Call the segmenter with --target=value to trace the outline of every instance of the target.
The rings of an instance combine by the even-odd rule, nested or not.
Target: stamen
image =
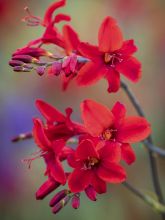
[[[28,15],[23,18],[22,21],[24,22],[29,26],[39,26],[41,23],[41,18],[40,18],[36,16],[32,15],[28,7],[25,7],[24,9]]]
[[[107,63],[108,64],[111,60],[112,57],[111,54],[107,53],[105,53],[104,58],[105,63]]]
[[[48,153],[46,152],[44,152],[40,150],[40,151],[35,152],[30,155],[34,157],[32,157],[26,158],[20,161],[22,161],[22,162],[27,164],[28,165],[28,169],[32,168],[31,167],[32,162],[37,159],[40,158],[46,154]]]

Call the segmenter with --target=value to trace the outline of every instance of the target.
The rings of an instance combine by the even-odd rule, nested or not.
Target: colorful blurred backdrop
[[[37,98],[46,100],[63,111],[68,106],[72,106],[75,110],[74,117],[80,120],[79,103],[86,98],[91,98],[103,103],[111,107],[114,101],[117,99],[125,103],[129,109],[129,114],[135,114],[134,110],[126,96],[121,90],[118,94],[109,95],[106,91],[106,82],[103,80],[94,86],[86,88],[79,88],[73,83],[64,94],[61,90],[61,86],[58,78],[45,76],[40,77],[34,73],[14,73],[8,64],[11,54],[14,50],[25,45],[29,41],[40,36],[42,32],[42,28],[28,27],[20,20],[25,16],[24,7],[28,6],[35,15],[42,17],[46,8],[54,0],[0,0],[0,125],[0,215],[0,219],[5,220],[49,220],[54,219],[59,220],[63,219],[82,220],[99,219],[110,220],[137,220],[141,219],[146,220],[154,220],[160,218],[151,208],[138,198],[133,195],[122,185],[109,187],[109,193],[104,196],[98,197],[98,201],[92,203],[85,196],[81,201],[81,207],[77,210],[73,210],[70,205],[66,207],[55,217],[48,206],[49,197],[42,201],[35,201],[35,192],[42,183],[44,179],[43,173],[44,165],[41,160],[35,160],[30,170],[21,160],[37,150],[32,140],[14,144],[10,142],[11,137],[17,134],[31,130],[32,126],[32,118],[39,114],[36,109],[34,103]],[[103,18],[108,15],[112,16],[117,19],[124,33],[125,39],[134,38],[139,50],[136,57],[141,60],[143,67],[143,76],[139,83],[135,85],[130,83],[129,84],[139,99],[144,108],[148,118],[152,125],[153,135],[155,143],[162,148],[165,147],[165,70],[165,0],[68,0],[67,6],[62,10],[73,17],[71,23],[79,33],[82,40],[97,43],[97,32]],[[147,152],[140,143],[134,146],[137,156],[137,161],[133,166],[127,167],[128,175],[128,180],[142,191],[151,195],[153,189]],[[164,171],[165,167],[165,160],[159,158],[159,173],[161,177],[161,183],[165,196],[165,175]]]

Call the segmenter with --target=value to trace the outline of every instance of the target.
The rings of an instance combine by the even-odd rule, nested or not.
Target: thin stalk
[[[151,172],[152,176],[152,180],[155,192],[156,192],[158,199],[159,202],[163,204],[164,204],[164,200],[160,185],[159,177],[158,173],[158,169],[156,159],[153,151],[148,147],[148,152],[150,164]],[[145,117],[145,114],[139,102],[136,97],[126,83],[122,81],[121,84],[121,86],[126,93],[130,100],[133,105],[140,116]],[[146,139],[148,141],[144,144],[147,145],[149,143],[153,145],[153,143],[151,135]],[[163,213],[162,215],[162,219],[165,220],[165,216]]]

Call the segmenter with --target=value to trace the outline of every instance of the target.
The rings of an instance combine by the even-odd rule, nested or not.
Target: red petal
[[[67,160],[69,166],[73,168],[77,168],[81,169],[83,166],[83,162],[81,161],[77,161],[75,157],[75,153],[71,153],[73,154],[68,155]]]
[[[93,174],[92,180],[92,184],[91,184],[94,188],[97,193],[101,194],[106,192],[107,191],[106,186],[105,180],[104,182],[102,179],[101,179],[95,174]]]
[[[141,141],[148,137],[151,132],[151,129],[149,124],[145,118],[141,117],[128,117],[126,118],[125,118],[121,126],[118,130],[117,140],[122,142],[125,143],[133,143]]]
[[[44,35],[43,33],[42,42],[46,44],[48,43],[52,43],[55,44],[60,47],[65,48],[65,45],[63,37],[58,31],[56,27],[50,24],[46,29]]]
[[[67,25],[66,24],[63,28],[63,33],[65,44],[65,48],[68,54],[72,52],[73,50],[77,50],[78,46],[80,42],[78,35],[73,29],[71,26]]]
[[[118,72],[111,68],[107,71],[105,78],[108,80],[109,87],[108,90],[109,93],[113,92],[117,92],[119,90],[120,84],[120,76]]]
[[[88,157],[98,158],[98,154],[92,141],[90,140],[85,140],[81,142],[77,148],[76,151],[75,155],[77,159],[84,160],[90,158]]]
[[[78,85],[83,86],[90,85],[95,83],[103,77],[104,77],[106,72],[107,72],[107,70],[102,64],[98,63],[89,62],[85,64],[80,70],[76,79],[78,84]]]
[[[99,47],[100,51],[105,52],[112,52],[116,50],[120,49],[123,43],[123,38],[122,33],[120,29],[117,25],[116,20],[111,17],[106,17],[102,23],[100,28],[99,31],[98,39],[99,41]]]
[[[124,41],[122,47],[119,51],[119,53],[120,53],[124,56],[130,56],[137,51],[137,48],[134,44],[134,40],[126,40],[128,41]]]
[[[90,183],[92,175],[91,170],[75,169],[70,175],[68,179],[68,185],[71,191],[71,192],[75,193],[83,191]]]
[[[107,141],[105,146],[100,149],[99,152],[100,158],[103,164],[104,164],[105,161],[107,161],[116,163],[120,161],[121,159],[121,144],[119,143],[113,142],[109,142]]]
[[[70,21],[71,19],[72,18],[68,15],[64,14],[61,13],[61,14],[56,15],[54,21],[54,23],[58,23],[62,21]]]
[[[103,180],[110,183],[120,183],[124,181],[125,181],[126,177],[126,173],[122,166],[119,165],[114,163],[105,163],[106,167],[104,166],[100,166],[97,171],[98,176]]]
[[[39,119],[34,119],[33,122],[34,123],[33,132],[34,139],[36,143],[42,150],[46,151],[50,148],[51,144],[51,143],[46,136],[43,125],[42,121]]]
[[[46,120],[50,122],[64,122],[65,120],[65,116],[55,108],[49,104],[41,100],[37,100],[36,103],[36,105],[39,110]]]
[[[62,153],[61,151],[59,157],[60,161],[66,160],[68,157],[74,153],[74,150],[72,148],[64,146],[62,149]]]
[[[92,136],[97,136],[101,135],[102,132],[113,124],[114,119],[113,115],[109,109],[105,106],[98,103],[92,100],[85,100],[81,105],[82,117],[85,125],[87,129]]]
[[[81,42],[78,48],[78,49],[80,53],[81,54],[85,57],[93,61],[101,61],[101,57],[102,53],[100,52],[99,51],[98,47],[90,44],[88,43]]]
[[[64,147],[65,145],[65,141],[62,139],[58,140],[53,141],[52,147],[55,154],[55,155],[59,155]]]
[[[132,57],[131,57],[127,60],[125,60],[120,63],[119,62],[116,66],[116,70],[120,72],[129,79],[134,82],[136,82],[140,79],[141,75],[141,64],[136,58]]]
[[[132,149],[131,145],[127,144],[122,144],[121,148],[122,158],[126,163],[130,165],[131,164],[136,160],[136,156],[133,149]]]
[[[46,26],[52,22],[52,16],[55,10],[59,8],[60,7],[64,6],[66,4],[66,0],[61,0],[57,2],[51,4],[46,11],[45,16],[44,14],[43,25]]]
[[[50,167],[51,176],[58,182],[64,185],[66,182],[66,178],[64,170],[59,160],[57,159],[56,159],[50,163],[48,163],[48,167],[49,165]]]
[[[112,109],[112,112],[115,117],[115,127],[121,126],[120,125],[124,119],[126,114],[126,109],[124,105],[119,102],[116,102]]]

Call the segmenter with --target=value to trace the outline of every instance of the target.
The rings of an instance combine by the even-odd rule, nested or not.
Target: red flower
[[[97,148],[91,140],[83,140],[77,148],[74,155],[72,163],[73,168],[75,168],[73,172],[70,175],[68,179],[68,185],[71,191],[72,192],[77,193],[75,192],[80,192],[84,190],[90,185],[92,185],[94,189],[95,189],[97,193],[105,193],[106,191],[106,183],[119,183],[123,182],[126,178],[126,174],[125,171],[118,163],[120,160],[120,156],[116,147],[117,143],[109,142],[108,144],[101,148]]]
[[[34,126],[33,131],[34,139],[39,148],[41,149],[43,158],[44,158],[47,166],[46,172],[45,174],[52,178],[57,182],[64,185],[66,182],[66,176],[64,170],[60,161],[60,155],[65,144],[63,140],[57,140],[53,142],[50,141],[47,137],[45,133],[44,128],[42,122],[38,119],[34,119]]]
[[[108,92],[115,92],[119,90],[120,84],[120,72],[124,75],[129,79],[134,82],[138,81],[141,75],[141,65],[139,61],[131,55],[137,51],[137,49],[132,40],[123,41],[123,37],[120,29],[117,25],[115,20],[110,17],[106,17],[103,22],[99,30],[98,38],[99,46],[93,46],[87,43],[80,43],[79,49],[80,53],[85,57],[89,58],[91,61],[86,64],[79,72],[77,79],[78,85],[89,85],[94,83],[103,77],[105,77],[108,81],[109,85]]]
[[[46,124],[45,124],[39,119],[34,119],[34,124],[33,133],[34,139],[36,143],[41,150],[41,154],[44,158],[47,166],[46,174],[51,177],[56,181],[62,184],[66,184],[66,176],[62,166],[61,161],[65,160],[69,154],[70,154],[74,151],[70,148],[65,146],[65,142],[70,138],[75,135],[77,135],[81,134],[85,132],[85,130],[83,126],[77,123],[72,122],[70,118],[70,115],[72,112],[71,108],[66,110],[67,116],[64,115],[56,109],[54,108],[50,105],[40,100],[36,100],[36,104],[38,108],[46,120]]]
[[[150,126],[146,119],[142,117],[134,116],[130,117],[126,117],[126,111],[125,106],[117,102],[111,110],[104,106],[94,101],[90,100],[87,100],[82,103],[81,107],[82,111],[82,117],[84,121],[85,126],[90,135],[94,137],[98,137],[102,140],[107,143],[112,142],[119,143],[121,150],[121,156],[123,160],[130,164],[135,160],[135,155],[132,149],[130,144],[138,142],[143,140],[148,137],[151,132]]]
[[[62,13],[58,14],[53,18],[53,13],[59,8],[65,6],[66,2],[66,0],[61,0],[59,1],[54,3],[49,6],[45,13],[43,21],[40,22],[42,26],[46,27],[46,29],[42,37],[32,41],[27,45],[30,46],[35,45],[42,42],[43,44],[51,43],[55,44],[63,48],[65,48],[65,44],[64,39],[62,35],[54,25],[62,21],[69,21],[71,20],[70,16],[63,14]]]

